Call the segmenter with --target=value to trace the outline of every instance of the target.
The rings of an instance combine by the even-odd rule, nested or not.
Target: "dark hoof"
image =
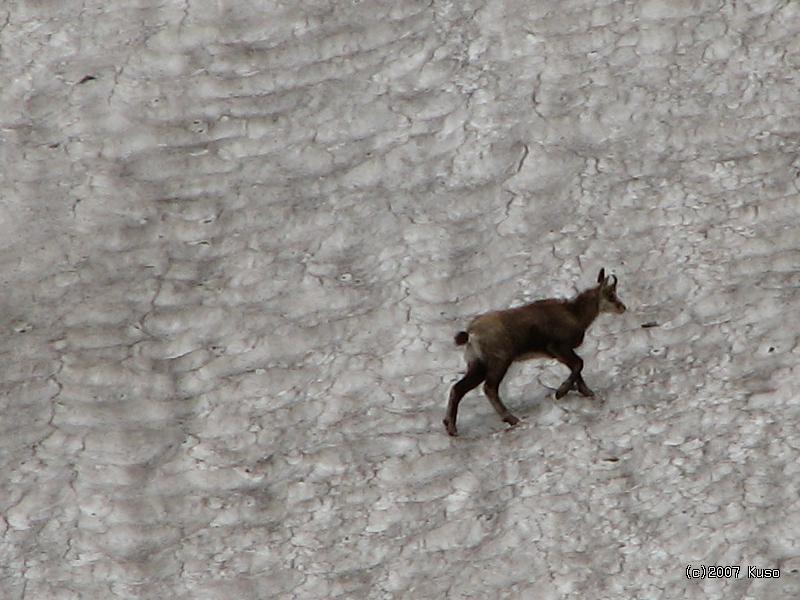
[[[507,424],[512,427],[516,426],[520,421],[520,419],[513,415],[508,415],[502,420]]]
[[[555,393],[555,397],[556,399],[560,399],[566,395],[570,390],[572,386],[566,386],[562,385],[557,389]]]
[[[457,436],[457,430],[455,424],[452,424],[446,417],[443,421],[443,423],[447,431],[448,435],[453,436]]]
[[[594,397],[595,393],[589,388],[585,386],[579,386],[578,390],[580,394],[586,397]]]

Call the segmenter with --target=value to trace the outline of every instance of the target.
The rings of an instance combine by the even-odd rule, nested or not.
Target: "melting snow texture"
[[[800,4],[794,0],[564,0],[171,1],[24,0],[0,8],[0,264],[2,268],[0,492],[0,588],[9,600],[99,598],[250,599],[529,598],[781,600],[800,597],[800,339]],[[462,401],[458,438],[448,438],[441,423],[449,388],[465,368],[451,338],[474,314],[548,296],[566,297],[592,284],[600,266],[615,272],[628,314],[600,317],[582,346],[586,379],[600,399],[551,398],[567,371],[552,361],[525,363],[508,376],[501,394],[524,423],[507,431],[478,389]],[[688,566],[741,566],[739,577],[687,579]],[[780,579],[747,576],[750,566],[780,570]]]

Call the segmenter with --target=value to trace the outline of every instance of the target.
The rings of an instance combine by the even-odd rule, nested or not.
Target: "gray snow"
[[[800,597],[800,72],[800,4],[794,0],[576,0],[158,1],[76,2],[25,0],[0,7],[0,265],[3,281],[0,321],[0,590],[10,600],[98,598],[251,599],[522,598],[786,600]],[[465,368],[451,337],[478,313],[549,296],[567,297],[592,284],[600,266],[616,273],[627,314],[599,318],[581,349],[587,382],[601,398],[551,398],[566,369],[546,360],[515,367],[501,392],[523,424],[508,431],[478,390],[461,402],[458,438],[448,438],[441,423],[449,389]],[[742,566],[738,578],[686,579],[688,566]],[[779,579],[747,577],[747,565],[780,570]]]

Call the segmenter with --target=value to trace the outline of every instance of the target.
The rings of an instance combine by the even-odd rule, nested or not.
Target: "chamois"
[[[594,392],[587,386],[582,377],[583,361],[574,351],[583,341],[586,330],[600,313],[608,312],[621,314],[627,309],[616,295],[617,279],[614,275],[605,276],[605,269],[600,269],[597,280],[598,285],[582,292],[571,300],[549,299],[540,300],[524,306],[482,314],[472,320],[466,330],[455,335],[455,345],[466,345],[465,358],[468,366],[466,374],[451,389],[446,415],[443,422],[449,435],[457,435],[456,424],[458,405],[465,394],[484,382],[483,390],[492,405],[504,422],[514,427],[520,420],[508,410],[499,397],[499,386],[512,362],[538,358],[554,358],[570,368],[570,374],[554,394],[559,399],[576,387],[583,396],[593,396]]]

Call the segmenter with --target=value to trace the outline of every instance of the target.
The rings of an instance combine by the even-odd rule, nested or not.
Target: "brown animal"
[[[617,279],[612,275],[606,278],[604,269],[600,269],[597,280],[598,285],[582,292],[572,300],[543,299],[521,307],[486,313],[473,319],[466,331],[459,332],[454,338],[457,345],[466,345],[465,358],[468,366],[466,375],[452,387],[445,417],[443,422],[449,435],[457,435],[456,424],[458,405],[465,394],[483,382],[486,396],[503,421],[513,427],[520,420],[510,413],[499,397],[499,386],[512,362],[538,358],[554,358],[570,368],[570,375],[556,391],[556,398],[560,398],[575,388],[584,396],[595,395],[582,378],[583,361],[574,351],[583,341],[586,330],[601,312],[622,313],[627,309],[616,295]]]

